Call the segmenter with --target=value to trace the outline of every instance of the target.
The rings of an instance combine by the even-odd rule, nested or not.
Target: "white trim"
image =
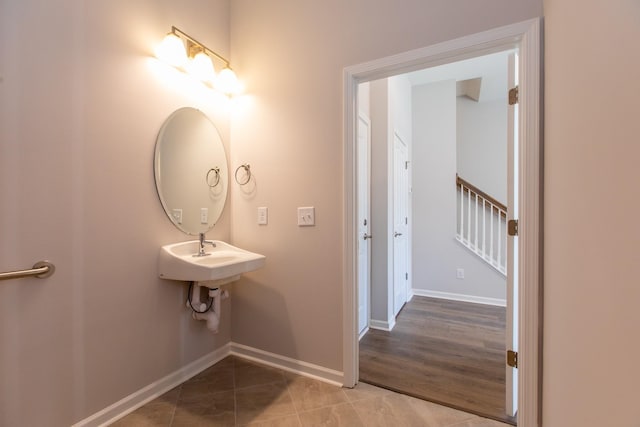
[[[542,180],[541,145],[541,65],[542,33],[540,20],[534,20],[523,34],[520,42],[519,57],[519,106],[519,222],[518,232],[519,248],[518,266],[519,270],[518,287],[519,296],[518,327],[519,342],[518,357],[518,401],[517,424],[523,426],[537,426],[542,424],[541,403],[542,384],[541,380],[542,322],[541,316],[542,302],[540,295],[542,290],[541,239],[542,233],[541,210]]]
[[[87,418],[76,423],[71,427],[107,426],[130,413],[189,379],[228,356],[230,351],[230,343],[204,356],[176,371],[150,384]]]
[[[492,298],[446,292],[418,289],[414,288],[413,291],[414,295],[442,299],[473,303],[496,306],[506,307],[506,300],[502,299]]]
[[[358,340],[360,341],[366,334],[370,329],[369,325],[368,327],[367,325],[359,334]]]
[[[392,331],[396,323],[394,318],[389,321],[382,321],[371,319],[369,322],[369,328],[374,329],[386,331]]]
[[[358,380],[358,369],[359,347],[355,338],[358,334],[357,283],[357,213],[354,201],[357,195],[356,182],[357,169],[356,165],[357,131],[356,133],[357,113],[357,83],[352,72],[345,68],[343,79],[343,88],[344,96],[343,113],[345,117],[343,142],[344,150],[343,157],[344,181],[343,244],[344,250],[343,287],[343,352],[344,386],[350,388],[354,387]]]
[[[529,427],[540,426],[541,400],[540,352],[541,348],[541,270],[541,214],[541,161],[540,157],[541,135],[540,99],[541,87],[541,19],[532,19],[465,37],[346,68],[343,75],[344,79],[344,138],[343,245],[344,260],[343,279],[343,352],[344,386],[353,387],[357,382],[358,365],[357,296],[357,284],[355,280],[356,247],[355,172],[355,146],[356,100],[355,91],[359,83],[518,47],[519,51],[520,89],[520,159],[519,164],[520,188],[519,289],[519,396],[517,424]]]
[[[231,343],[231,347],[230,354],[249,360],[311,378],[327,383],[338,386],[342,386],[344,379],[343,373],[339,371],[334,370],[317,365],[273,353],[236,343]]]

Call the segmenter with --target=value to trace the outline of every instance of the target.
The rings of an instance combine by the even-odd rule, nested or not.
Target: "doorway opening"
[[[517,407],[517,423],[521,425],[538,425],[540,392],[539,368],[540,346],[539,292],[540,288],[540,137],[540,20],[533,20],[493,30],[345,69],[345,252],[344,305],[344,385],[350,388],[358,382],[358,325],[359,293],[357,287],[358,271],[357,258],[359,234],[356,168],[356,126],[358,114],[356,89],[360,83],[513,49],[520,51],[518,63],[520,69],[517,156],[517,193],[521,196],[516,202],[520,214],[517,247],[518,268],[515,289],[521,296],[517,307],[513,307],[514,323],[519,341],[517,369],[513,368],[514,384],[512,388],[513,407]]]
[[[508,263],[506,214],[513,210],[514,197],[507,197],[508,189],[513,189],[513,167],[507,168],[509,146],[515,141],[508,137],[509,122],[508,87],[509,75],[515,75],[515,61],[508,61],[516,52],[509,50],[359,84],[358,89],[358,223],[368,238],[358,239],[358,264],[360,363],[359,374],[362,381],[501,421],[514,422],[512,407],[507,414],[505,354],[507,266],[511,277],[516,263]],[[373,169],[376,178],[368,181]]]

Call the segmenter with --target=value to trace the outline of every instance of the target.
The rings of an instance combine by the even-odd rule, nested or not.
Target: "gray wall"
[[[456,217],[456,195],[454,188],[456,165],[456,83],[454,79],[440,82],[417,86],[413,88],[412,112],[414,117],[413,124],[413,133],[414,137],[412,177],[413,185],[413,251],[414,257],[413,268],[414,288],[433,290],[451,282],[449,275],[455,280],[455,260],[449,256],[455,247]]]
[[[505,280],[503,276],[478,258],[456,241],[456,216],[457,204],[455,187],[456,161],[457,117],[456,83],[455,79],[413,87],[413,155],[412,159],[413,203],[413,288],[417,294],[432,295],[456,298],[486,298],[503,301],[506,297]],[[456,279],[457,268],[464,268],[465,279]]]
[[[499,201],[507,205],[507,99],[477,102],[465,97],[457,97],[457,169],[460,176]]]
[[[231,197],[233,206],[232,240],[241,247],[249,247],[268,256],[267,267],[238,283],[233,302],[233,339],[240,343],[334,369],[342,370],[343,195],[342,182],[343,136],[342,95],[344,67],[444,41],[542,15],[541,1],[514,2],[509,0],[463,0],[454,4],[447,0],[353,1],[296,2],[289,0],[233,0],[231,4],[231,47],[234,66],[245,82],[249,96],[246,105],[232,120],[232,166],[248,162],[258,178],[258,191],[250,196],[234,191]],[[300,230],[295,224],[295,207],[308,205],[316,206],[317,226]],[[260,228],[254,223],[258,206],[269,206],[270,225]]]
[[[640,348],[638,337],[640,289],[635,271],[640,261],[640,227],[631,213],[640,209],[638,194],[638,160],[640,156],[638,108],[639,80],[630,76],[640,76],[640,53],[636,45],[640,37],[640,6],[638,2],[619,0],[608,2],[569,0],[544,0],[545,18],[544,245],[544,266],[543,421],[545,426],[634,426],[638,424],[638,384],[640,380],[640,367],[635,363],[621,363],[611,357],[612,349],[622,348],[626,354],[639,354]],[[624,90],[612,90],[612,86],[624,86]]]
[[[202,322],[194,322],[184,305],[187,285],[158,279],[156,261],[160,245],[190,239],[169,223],[156,194],[153,171],[154,144],[161,124],[177,108],[189,105],[203,110],[216,123],[228,150],[229,132],[227,102],[153,59],[153,51],[174,24],[226,56],[229,51],[228,1],[112,1],[108,2],[17,0],[0,1],[0,244],[0,271],[27,268],[40,259],[49,259],[58,267],[54,275],[46,279],[24,279],[1,282],[0,298],[0,426],[69,426],[222,346],[230,340],[230,305],[227,301],[219,335],[212,335]],[[230,214],[227,210],[209,238],[230,239]]]
[[[392,163],[389,139],[392,129],[390,118],[391,114],[391,104],[390,83],[388,79],[383,79],[370,82],[370,99],[372,136],[371,159],[371,233],[374,237],[371,241],[371,319],[387,325],[394,322],[392,310],[393,304],[393,294],[388,285],[393,282],[392,248],[392,187],[389,177],[392,172]]]

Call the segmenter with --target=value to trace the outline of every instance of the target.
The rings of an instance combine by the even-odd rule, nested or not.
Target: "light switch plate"
[[[298,207],[297,212],[298,221],[297,222],[298,226],[315,226],[315,207]]]
[[[208,208],[201,208],[201,213],[200,222],[203,224],[207,224],[208,222]]]
[[[268,208],[266,207],[258,207],[258,216],[257,221],[258,225],[267,225],[268,221]]]

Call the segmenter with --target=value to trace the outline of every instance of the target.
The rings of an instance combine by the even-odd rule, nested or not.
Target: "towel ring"
[[[207,173],[206,178],[206,182],[209,187],[212,188],[216,187],[219,183],[220,179],[220,168],[218,167],[214,167],[216,168],[211,168]],[[212,184],[210,184],[209,178],[212,172],[216,173],[215,174],[215,182]]]
[[[243,164],[238,167],[235,171],[235,178],[236,182],[240,185],[245,185],[250,182],[251,176],[250,166],[247,162],[247,164]],[[240,169],[244,169],[246,176],[246,177],[242,182],[238,177],[238,173]]]

